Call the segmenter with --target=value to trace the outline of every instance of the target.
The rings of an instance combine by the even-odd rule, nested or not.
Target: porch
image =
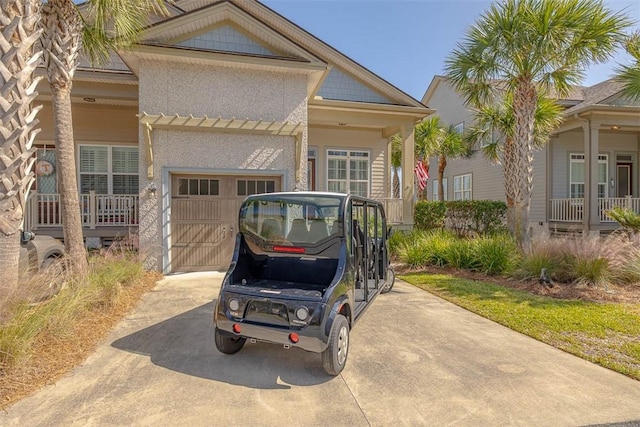
[[[128,230],[132,227],[138,227],[139,219],[139,195],[115,195],[97,194],[92,191],[87,194],[80,194],[80,205],[82,224],[85,229],[94,230],[105,228],[103,233],[84,233],[88,236],[118,235],[122,229]],[[38,231],[58,237],[54,231],[62,228],[62,216],[60,198],[60,194],[46,194],[31,192],[27,203],[24,230]]]

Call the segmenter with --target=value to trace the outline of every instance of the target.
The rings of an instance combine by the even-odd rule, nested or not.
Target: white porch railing
[[[137,226],[139,221],[139,195],[104,195],[91,192],[87,194],[80,194],[80,203],[81,217],[83,226],[93,229],[97,227],[117,227]],[[49,227],[62,227],[62,220],[60,198],[60,194],[43,194],[32,192],[27,203],[27,210],[25,218],[25,229],[32,230]]]
[[[572,199],[550,199],[550,221],[561,222],[583,222],[583,210],[584,200],[581,198],[576,198]],[[630,209],[637,213],[640,213],[640,198],[634,198],[629,196],[622,198],[599,198],[597,202],[598,204],[598,213],[600,222],[605,223],[614,223],[614,220],[607,216],[606,212],[614,207],[618,206]]]
[[[403,224],[403,200],[394,198],[376,198],[376,200],[382,203],[385,211],[387,222],[391,224]]]

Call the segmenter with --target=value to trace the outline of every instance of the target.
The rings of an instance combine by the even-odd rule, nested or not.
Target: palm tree
[[[49,0],[43,5],[41,22],[42,32],[41,42],[44,55],[44,62],[53,98],[54,125],[64,238],[66,249],[78,272],[85,272],[88,266],[83,240],[76,172],[71,102],[72,81],[79,62],[78,57],[81,48],[94,65],[105,61],[111,52],[121,49],[125,49],[137,41],[141,30],[148,21],[148,15],[151,11],[165,13],[164,0],[89,0],[84,3],[82,14],[73,0]]]
[[[513,190],[519,187],[514,181],[517,176],[514,145],[515,119],[512,97],[507,95],[501,104],[489,105],[474,109],[475,117],[475,124],[465,136],[469,144],[479,143],[482,148],[483,154],[490,162],[503,165],[505,193],[507,208],[507,227],[510,232],[515,233],[515,201],[517,196]],[[562,107],[555,101],[541,96],[537,99],[534,127],[534,149],[541,149],[547,144],[551,133],[562,123]]]
[[[514,118],[513,143],[513,183],[515,234],[516,240],[521,247],[528,245],[528,233],[530,202],[532,190],[532,164],[535,134],[534,129],[536,105],[540,95],[549,96],[552,87],[557,95],[567,95],[571,85],[581,82],[588,64],[607,61],[624,39],[624,31],[632,22],[622,13],[616,14],[607,9],[600,0],[505,0],[490,7],[467,32],[464,40],[459,44],[446,61],[446,73],[455,88],[464,95],[468,104],[477,107],[495,104],[505,91],[512,97]]]
[[[468,157],[471,153],[471,147],[465,138],[459,133],[455,131],[453,126],[444,124],[440,118],[436,116],[432,116],[417,125],[415,129],[415,152],[418,159],[425,160],[433,156],[437,156],[438,160],[438,193],[440,201],[444,201],[444,195],[443,178],[447,163],[447,159],[462,157]]]
[[[34,154],[33,140],[38,132],[36,115],[40,108],[32,108],[32,103],[37,95],[35,88],[37,80],[32,76],[41,55],[33,49],[39,37],[38,27],[40,0],[5,0],[0,2],[0,52],[3,71],[0,75],[0,87],[2,95],[0,99],[1,114],[0,137],[0,261],[3,285],[10,293],[18,283],[18,265],[20,245],[20,230],[23,224],[27,194],[34,180],[33,172]]]
[[[395,134],[392,138],[391,165],[393,169],[392,186],[392,197],[397,199],[401,198],[400,187],[399,169],[401,168],[402,164],[402,139],[400,134]]]
[[[627,96],[633,100],[640,100],[640,31],[637,31],[629,36],[625,43],[625,48],[630,55],[632,56],[635,63],[631,65],[622,65],[616,69],[616,78],[623,83],[624,91]]]

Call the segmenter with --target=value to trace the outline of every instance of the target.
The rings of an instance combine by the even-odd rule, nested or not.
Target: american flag
[[[426,187],[429,176],[428,171],[424,164],[421,160],[418,160],[414,170],[417,179],[417,183],[420,191],[423,191]]]

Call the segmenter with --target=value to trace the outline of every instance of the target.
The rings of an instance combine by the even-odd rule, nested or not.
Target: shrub
[[[403,243],[400,250],[400,260],[412,267],[419,267],[429,265],[443,266],[447,264],[445,253],[455,237],[450,233],[443,230],[438,230],[426,231],[416,230],[409,234],[407,238]]]
[[[421,201],[416,204],[414,210],[414,217],[415,227],[422,230],[427,230],[443,228],[445,224],[445,215],[446,211],[445,202],[433,201]]]
[[[636,233],[640,231],[640,216],[632,210],[620,207],[615,207],[605,213],[619,224],[623,229],[631,233]]]
[[[481,237],[475,240],[473,248],[473,256],[477,264],[476,269],[484,273],[490,275],[510,273],[517,263],[518,257],[518,251],[514,240],[511,236],[503,235],[489,236]]]
[[[566,244],[565,239],[556,238],[552,238],[547,234],[533,237],[530,248],[523,253],[518,266],[514,273],[515,277],[523,279],[535,279],[539,278],[543,268],[545,268],[550,278],[555,281],[567,281],[564,244]]]
[[[507,209],[505,202],[484,200],[469,200],[465,201],[457,201],[437,202],[421,201],[416,204],[414,218],[416,228],[425,230],[447,228],[459,236],[494,234],[504,231],[504,223]]]
[[[453,267],[463,269],[474,270],[477,266],[473,251],[473,241],[468,239],[453,239],[444,252],[444,257],[447,264]]]

